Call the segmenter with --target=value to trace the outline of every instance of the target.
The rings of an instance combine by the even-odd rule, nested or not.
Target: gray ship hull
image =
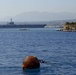
[[[0,28],[43,28],[47,25],[45,24],[29,24],[21,25],[17,25],[13,24],[15,25],[0,25]]]

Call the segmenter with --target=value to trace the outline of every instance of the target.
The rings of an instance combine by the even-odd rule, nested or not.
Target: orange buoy
[[[35,69],[40,67],[40,63],[37,57],[33,56],[27,56],[24,60],[22,64],[22,68],[25,69]]]

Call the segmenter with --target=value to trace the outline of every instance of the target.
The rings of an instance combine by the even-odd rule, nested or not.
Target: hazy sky
[[[0,0],[0,18],[2,18],[6,16],[11,16],[19,14],[23,12],[33,11],[37,11],[44,12],[42,11],[51,12],[70,12],[75,13],[76,11],[76,0]]]

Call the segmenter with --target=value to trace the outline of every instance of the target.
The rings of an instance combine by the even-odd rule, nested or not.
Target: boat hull
[[[23,25],[0,25],[0,28],[43,28],[47,25],[45,24],[27,24]]]

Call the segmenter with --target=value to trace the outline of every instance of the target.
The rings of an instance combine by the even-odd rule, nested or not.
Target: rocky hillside
[[[71,22],[66,22],[66,25],[65,23],[63,29],[60,30],[67,31],[76,31],[76,22],[73,22],[69,23]]]

